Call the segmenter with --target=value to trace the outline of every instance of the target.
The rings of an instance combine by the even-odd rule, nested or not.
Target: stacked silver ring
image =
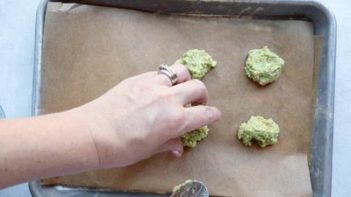
[[[163,74],[167,76],[170,80],[172,84],[173,85],[177,83],[177,76],[173,69],[169,66],[165,64],[161,64],[159,67],[159,71],[158,72],[159,74]]]

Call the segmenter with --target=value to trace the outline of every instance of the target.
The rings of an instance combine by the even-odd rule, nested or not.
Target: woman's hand
[[[176,156],[181,156],[183,149],[179,136],[187,132],[211,123],[219,119],[221,114],[217,108],[205,106],[207,99],[207,90],[204,84],[198,80],[191,80],[186,68],[181,65],[174,65],[173,68],[178,77],[177,85],[172,86],[170,80],[167,76],[153,72],[142,74],[125,80],[98,98],[87,104],[67,111],[30,118],[7,120],[0,120],[0,143],[4,148],[0,148],[0,188],[26,181],[49,177],[66,175],[100,168],[119,167],[128,165],[149,157],[159,152],[170,151]]]
[[[159,152],[170,151],[176,156],[181,156],[183,149],[179,136],[187,132],[211,123],[219,119],[221,115],[220,111],[214,107],[205,106],[208,97],[208,93],[205,84],[198,80],[190,80],[190,76],[186,68],[183,65],[177,64],[172,66],[178,77],[177,84],[172,86],[170,79],[165,75],[154,72],[145,73],[125,80],[95,100],[74,110],[80,114],[86,124],[88,132],[94,143],[99,161],[100,167],[104,168],[125,166],[139,161],[149,157]]]

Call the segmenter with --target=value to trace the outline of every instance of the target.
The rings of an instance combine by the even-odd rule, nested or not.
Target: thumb
[[[174,138],[164,143],[159,149],[158,153],[163,152],[169,151],[176,157],[181,157],[183,153],[184,149],[183,150],[183,145],[180,139],[181,138]]]

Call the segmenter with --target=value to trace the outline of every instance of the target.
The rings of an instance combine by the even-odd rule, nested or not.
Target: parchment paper
[[[41,113],[44,114],[68,109],[82,104],[95,98],[125,78],[147,71],[156,70],[161,63],[171,64],[189,49],[197,48],[206,50],[219,63],[204,79],[209,91],[209,103],[220,108],[223,113],[222,120],[210,126],[211,131],[208,138],[192,150],[188,151],[179,160],[165,153],[126,168],[102,170],[84,173],[75,176],[61,177],[44,180],[44,185],[57,184],[110,188],[118,190],[154,192],[170,192],[174,186],[188,179],[196,179],[205,183],[212,195],[225,196],[311,196],[311,187],[307,162],[307,157],[312,125],[312,111],[314,48],[312,24],[304,21],[286,20],[279,21],[240,19],[225,17],[175,16],[153,14],[121,9],[86,6],[71,6],[58,3],[50,3],[46,16],[42,76]],[[243,68],[248,51],[254,48],[260,48],[266,45],[280,55],[286,62],[282,75],[277,82],[262,88],[251,81],[244,75]],[[237,129],[242,121],[247,121],[251,115],[262,115],[268,118],[272,118],[280,125],[281,131],[278,144],[264,149],[255,146],[251,148],[245,147],[236,138]]]

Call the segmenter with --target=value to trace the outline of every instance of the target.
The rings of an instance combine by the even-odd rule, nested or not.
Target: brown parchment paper
[[[209,103],[220,108],[224,115],[219,122],[209,126],[211,130],[207,139],[200,143],[197,148],[186,152],[181,158],[177,159],[168,154],[161,154],[126,168],[102,170],[43,180],[43,185],[60,184],[74,186],[100,187],[118,190],[153,192],[170,192],[173,186],[189,179],[197,179],[205,183],[212,195],[225,196],[312,196],[307,159],[312,123],[313,72],[314,58],[313,28],[310,22],[290,20],[254,20],[223,17],[175,16],[154,14],[122,9],[49,3],[45,22],[43,54],[41,102],[41,114],[65,110],[82,104],[95,98],[125,78],[147,71],[156,70],[161,63],[173,64],[186,50],[194,48],[205,49],[219,63],[204,79],[209,91]],[[261,87],[252,82],[244,75],[243,68],[248,51],[254,48],[260,48],[266,45],[280,55],[286,62],[282,75],[278,81],[266,87]],[[251,148],[244,147],[236,138],[236,132],[241,122],[248,120],[251,115],[261,115],[272,118],[280,125],[281,131],[278,144],[264,149],[255,146]]]

